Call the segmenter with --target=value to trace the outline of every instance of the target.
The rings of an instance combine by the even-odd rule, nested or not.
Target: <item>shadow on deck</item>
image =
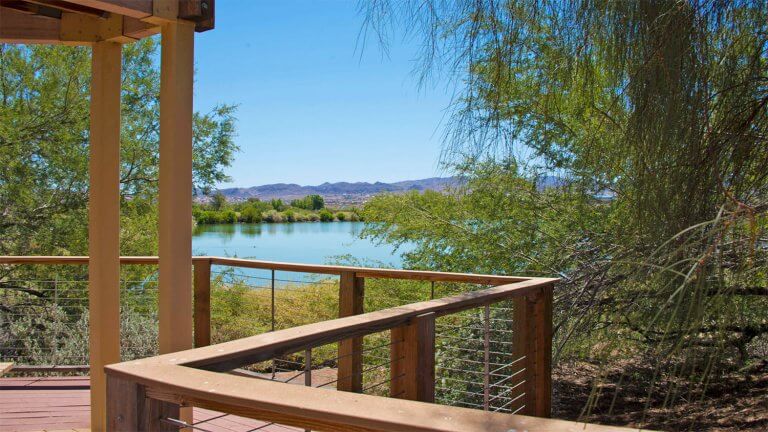
[[[7,432],[44,431],[88,431],[90,427],[90,377],[76,376],[74,377],[14,377],[0,378],[0,430]],[[271,432],[299,431],[300,429],[276,425],[268,425],[264,422],[232,415],[222,417],[221,413],[199,408],[194,408],[194,422],[212,432],[244,432],[257,430]]]

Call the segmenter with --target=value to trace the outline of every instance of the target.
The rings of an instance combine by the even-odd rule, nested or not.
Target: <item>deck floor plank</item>
[[[76,376],[74,377],[33,377],[29,378],[13,377],[0,377],[0,432],[84,432],[89,430],[90,418],[90,406],[89,377]],[[194,408],[194,422],[202,422],[200,426],[212,432],[245,432],[260,427],[259,431],[273,432],[300,431],[300,429],[276,425],[265,426],[264,422],[232,415],[216,418],[222,413],[200,408]]]

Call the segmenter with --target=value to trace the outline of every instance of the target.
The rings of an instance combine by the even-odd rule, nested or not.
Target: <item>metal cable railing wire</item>
[[[88,365],[88,301],[87,278],[73,278],[71,274],[61,277],[54,275],[50,277],[8,277],[0,281],[0,350],[0,361],[10,361],[20,365],[79,366]],[[157,297],[156,280],[127,278],[121,281],[121,323],[124,335],[121,342],[122,359],[146,357],[157,354],[156,330],[157,326],[156,305]]]
[[[439,318],[436,323],[436,402],[448,405],[472,407],[492,411],[517,412],[525,406],[520,404],[524,396],[522,376],[525,357],[515,355],[513,307],[508,301]],[[14,278],[0,281],[0,326],[11,320],[51,317],[57,325],[54,335],[81,333],[80,351],[64,352],[58,344],[25,345],[24,336],[0,337],[0,359],[30,363],[48,360],[54,364],[87,364],[87,280],[55,277],[33,279]],[[320,299],[337,301],[339,282],[337,278],[319,274],[313,277],[289,277],[272,270],[267,276],[217,269],[211,272],[214,298],[216,290],[239,287],[261,302],[263,325],[269,331],[325,320],[333,317],[296,315],[295,305],[313,295]],[[285,356],[255,366],[257,378],[300,385],[302,376],[304,385],[322,388],[334,388],[339,381],[354,378],[349,376],[339,377],[336,367],[339,361],[337,344],[328,344],[291,357]],[[390,395],[389,388],[393,380],[404,379],[404,374],[392,376],[392,365],[403,358],[392,359],[389,354],[393,344],[388,331],[364,337],[364,348],[353,353],[363,355],[363,366],[360,371],[363,392],[379,395]],[[132,325],[144,329],[157,328],[157,282],[151,278],[143,279],[127,279],[122,282],[122,308],[141,321]],[[419,290],[404,291],[411,297],[373,293],[374,302],[366,295],[367,307],[376,309],[397,306],[414,301],[481,289],[481,285],[408,281]],[[156,334],[146,338],[130,337],[123,341],[123,359],[153,356],[157,351]],[[227,340],[214,318],[212,325],[214,343]],[[387,291],[389,285],[382,284],[374,287]]]

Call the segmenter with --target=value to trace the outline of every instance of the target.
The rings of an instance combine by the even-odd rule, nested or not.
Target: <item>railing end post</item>
[[[361,393],[363,386],[363,359],[362,355],[363,343],[363,337],[357,337],[338,341],[338,375],[337,390]],[[340,274],[339,291],[339,317],[347,317],[364,313],[364,278],[360,277],[353,271],[345,271]]]
[[[194,280],[193,278],[194,290],[194,347],[200,347],[210,345],[211,341],[211,313],[210,309],[211,289],[211,268],[212,260],[207,257],[201,257],[193,260],[194,268]]]
[[[392,329],[390,350],[391,364],[390,397],[434,403],[435,398],[435,320],[436,316],[433,311],[413,318],[408,324]]]

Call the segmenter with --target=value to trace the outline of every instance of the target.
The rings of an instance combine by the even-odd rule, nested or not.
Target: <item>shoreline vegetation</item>
[[[238,223],[273,223],[362,221],[363,219],[356,208],[344,209],[338,209],[326,207],[323,197],[319,195],[311,195],[285,203],[282,199],[273,199],[269,201],[262,201],[257,198],[251,198],[242,202],[230,203],[222,193],[216,193],[208,203],[196,203],[193,207],[193,217],[197,225],[231,224]]]

